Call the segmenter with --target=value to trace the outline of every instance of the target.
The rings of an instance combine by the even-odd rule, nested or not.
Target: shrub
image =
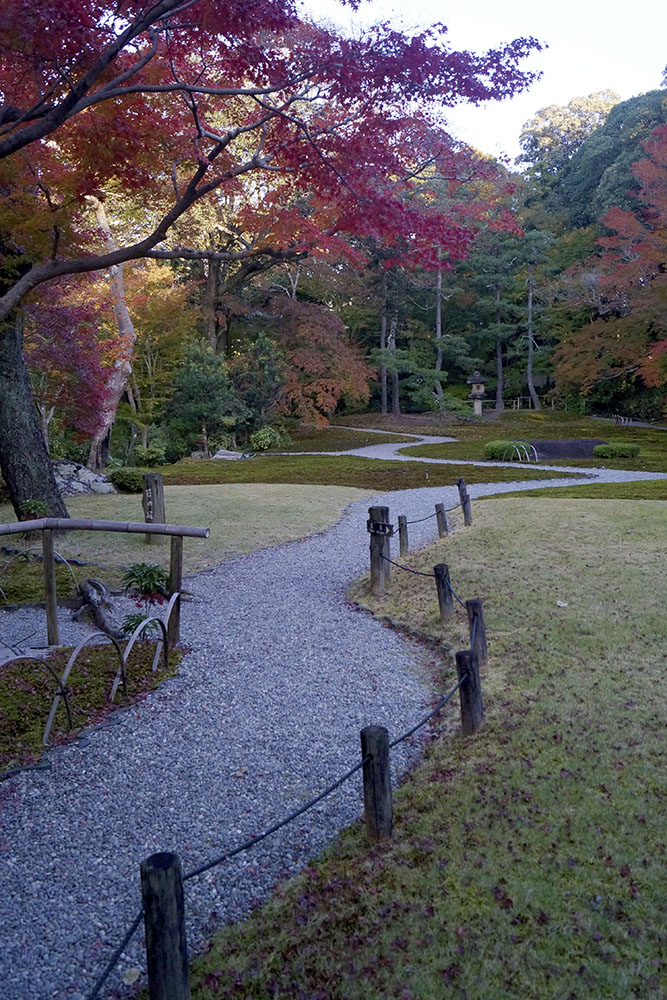
[[[509,461],[517,459],[517,448],[523,457],[523,449],[526,449],[530,455],[530,446],[528,442],[517,440],[494,440],[486,443],[484,447],[484,458],[499,461]]]
[[[151,466],[160,465],[165,463],[165,448],[157,443],[151,443],[146,447],[137,444],[134,449],[135,459],[143,466]]]
[[[605,444],[600,444],[594,447],[593,452],[594,457],[599,458],[613,459],[618,458],[635,458],[640,454],[640,449],[639,445],[621,442],[610,442]]]
[[[143,470],[131,467],[121,467],[112,469],[107,474],[109,479],[116,489],[122,492],[129,493],[139,493],[143,492]]]
[[[269,426],[265,426],[254,432],[250,437],[250,445],[253,450],[258,451],[262,451],[274,448],[280,447],[282,440],[280,433],[274,428]]]

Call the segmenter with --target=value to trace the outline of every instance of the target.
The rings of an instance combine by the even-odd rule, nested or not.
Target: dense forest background
[[[48,179],[76,173],[85,147],[101,137],[86,124],[48,147],[48,157],[32,168],[30,184],[10,169],[1,176],[8,196],[1,220],[3,290],[9,288],[30,253],[49,277],[27,288],[10,320],[20,327],[23,355],[43,437],[51,457],[72,457],[96,469],[111,464],[154,464],[224,447],[275,448],[296,421],[323,426],[335,415],[370,409],[393,414],[418,411],[467,413],[468,380],[476,370],[486,379],[487,407],[533,406],[663,421],[667,412],[667,89],[658,89],[624,102],[608,90],[543,109],[522,128],[520,158],[511,167],[460,146],[429,118],[405,112],[370,145],[370,105],[360,106],[360,80],[350,84],[360,129],[339,143],[353,116],[337,81],[323,97],[304,91],[251,124],[266,139],[267,121],[297,122],[299,141],[317,150],[314,164],[270,161],[247,142],[246,163],[203,197],[198,193],[148,258],[131,254],[111,268],[59,267],[68,204],[76,204],[77,240],[110,261],[167,210],[166,188],[172,183],[178,201],[188,189],[171,148],[172,177],[152,171],[150,143],[124,147],[108,122],[102,167],[87,171],[86,185],[58,195]],[[203,96],[180,82],[186,110],[211,148],[197,155],[202,175],[231,140],[201,125]],[[480,64],[459,71],[453,92],[464,91],[489,68]],[[49,227],[40,229],[29,209],[39,199],[52,215]],[[346,103],[348,115],[325,127],[319,121]],[[533,44],[529,39],[511,54],[512,63]],[[527,83],[515,70],[508,92]],[[416,84],[403,81],[404,94],[415,100]],[[248,102],[247,89],[238,86],[233,99]],[[376,98],[395,108],[394,91]],[[294,52],[304,41],[293,24]],[[335,134],[339,147],[328,149],[328,137]]]

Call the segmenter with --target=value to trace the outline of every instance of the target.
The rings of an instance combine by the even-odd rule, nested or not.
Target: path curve
[[[4,1000],[83,1000],[139,907],[139,862],[160,849],[179,852],[186,872],[271,824],[318,792],[359,759],[359,729],[368,724],[385,724],[393,737],[409,728],[422,714],[432,692],[419,649],[369,616],[351,610],[343,596],[347,583],[367,568],[368,538],[365,525],[369,504],[384,504],[415,519],[431,512],[435,502],[458,503],[455,487],[394,491],[353,503],[330,530],[291,544],[228,561],[188,582],[198,601],[183,608],[183,641],[190,649],[177,676],[135,707],[122,712],[81,741],[49,753],[47,771],[25,771],[0,785],[0,919],[3,929],[0,969]],[[267,896],[276,880],[301,866],[361,813],[359,780],[352,779],[316,809],[246,854],[186,884],[189,940],[202,943],[215,922],[237,918]],[[125,989],[119,976],[136,966],[143,970],[141,933],[137,933],[100,997]],[[570,478],[471,485],[470,496],[571,484]],[[663,478],[667,475],[581,470],[589,482]],[[435,519],[411,526],[411,544],[416,548],[436,538]],[[419,747],[403,745],[393,757],[397,771],[405,768]]]

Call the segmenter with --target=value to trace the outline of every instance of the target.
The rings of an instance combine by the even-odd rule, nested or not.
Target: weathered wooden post
[[[385,506],[369,508],[369,518],[367,522],[367,529],[370,534],[370,563],[371,591],[375,596],[383,593],[386,584],[390,576],[390,564],[387,560],[390,556],[390,538],[393,533],[393,527],[389,522],[389,508]]]
[[[401,556],[406,555],[409,551],[408,529],[407,524],[407,517],[404,515],[398,515],[399,541],[399,550]]]
[[[434,569],[441,621],[443,624],[454,614],[453,597],[450,582],[449,570],[447,564],[437,564]]]
[[[166,517],[163,482],[161,473],[144,473],[143,478],[144,488],[142,502],[146,523],[166,523]],[[146,544],[160,544],[165,540],[163,535],[147,533],[145,537]]]
[[[436,518],[439,536],[440,538],[445,537],[449,534],[449,528],[446,511],[443,503],[435,503]]]
[[[464,524],[468,526],[472,525],[472,519],[471,502],[467,490],[467,485],[465,481],[462,477],[458,477],[457,484],[462,508],[464,516]]]
[[[141,885],[145,915],[146,953],[150,1000],[191,1000],[190,991],[181,864],[178,855],[166,852],[150,855],[141,864]]]
[[[47,641],[49,645],[59,645],[59,639],[57,609],[57,595],[55,571],[53,531],[49,529],[42,529],[42,538],[43,572],[45,596],[45,603],[47,626]]]
[[[482,666],[486,664],[488,659],[488,647],[483,612],[482,602],[479,598],[465,601],[468,619],[471,644],[471,648],[476,653],[479,665]]]
[[[183,537],[179,535],[171,535],[169,586],[169,597],[176,593],[180,593],[182,589],[183,555]],[[167,634],[170,647],[177,645],[180,639],[180,623],[181,601],[180,595],[175,601],[167,625]]]
[[[392,836],[393,822],[393,808],[389,760],[388,731],[385,727],[370,726],[361,730],[361,748],[364,761],[363,768],[364,805],[366,827],[369,838],[374,842],[388,839]]]
[[[456,652],[456,667],[459,680],[466,676],[459,689],[462,727],[464,735],[469,735],[475,732],[482,724],[484,716],[479,670],[479,666],[475,652],[470,650]]]

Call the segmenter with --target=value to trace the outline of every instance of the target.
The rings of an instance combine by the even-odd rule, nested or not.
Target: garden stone
[[[229,451],[229,450],[222,448],[217,451],[212,457],[216,459],[234,460],[241,459],[244,457],[242,453]]]
[[[68,460],[55,460],[52,464],[58,488],[63,498],[84,493],[88,494],[92,493],[99,494],[114,493],[115,489],[104,474],[91,471],[81,464]]]

